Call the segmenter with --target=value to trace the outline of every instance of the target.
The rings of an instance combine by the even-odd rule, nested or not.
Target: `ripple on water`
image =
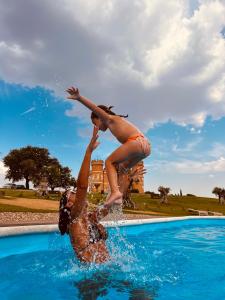
[[[109,262],[103,265],[97,265],[93,264],[87,265],[80,263],[75,257],[69,243],[69,239],[62,237],[57,234],[48,234],[47,248],[39,251],[8,256],[0,259],[0,299],[104,299],[183,299],[222,299],[225,292],[225,275],[223,266],[225,265],[225,226],[191,225],[167,228],[148,225],[141,227],[117,228],[109,229],[109,238],[107,242],[112,258]],[[33,241],[35,244],[35,235]]]

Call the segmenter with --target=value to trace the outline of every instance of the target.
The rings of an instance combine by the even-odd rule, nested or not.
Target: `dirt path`
[[[59,206],[59,202],[57,201],[42,199],[19,198],[13,198],[11,199],[0,199],[0,204],[11,205],[19,206],[22,207],[35,209],[52,210],[56,210],[58,211]],[[138,214],[156,216],[167,216],[167,214],[159,213],[161,212],[149,211],[138,211],[126,209],[125,208],[124,213],[133,214]]]
[[[167,216],[169,215],[164,213],[153,211],[148,211],[150,210],[146,211],[134,210],[125,209],[123,210],[125,213],[138,214],[146,215],[159,216]]]
[[[0,204],[11,205],[29,208],[35,209],[58,210],[59,206],[59,202],[57,201],[42,199],[38,199],[20,198],[14,198],[12,199],[0,199]]]
[[[25,225],[49,224],[57,224],[58,222],[58,213],[42,213],[20,212],[0,212],[0,227],[8,226]],[[138,214],[123,214],[122,216],[121,214],[119,219],[125,220],[142,219],[152,218],[156,218],[159,216],[154,216]],[[115,220],[115,217],[112,217],[112,215],[109,215],[103,220],[108,221]]]

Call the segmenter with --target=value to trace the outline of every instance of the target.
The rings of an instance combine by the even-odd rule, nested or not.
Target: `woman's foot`
[[[114,204],[119,205],[123,204],[122,203],[122,193],[120,191],[116,191],[118,192],[111,193],[110,197],[107,199],[104,205],[109,208],[110,206]]]

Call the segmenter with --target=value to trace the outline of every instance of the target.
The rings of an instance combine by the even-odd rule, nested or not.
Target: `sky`
[[[141,129],[151,141],[152,153],[145,161],[147,172],[145,179],[145,190],[156,191],[160,185],[170,187],[172,193],[178,193],[182,189],[183,194],[189,193],[205,196],[212,196],[212,189],[216,186],[225,187],[225,0],[136,0],[132,1],[126,0],[63,0],[39,0],[0,0],[0,138],[0,186],[7,182],[4,177],[7,170],[2,160],[10,150],[30,145],[48,148],[52,156],[57,157],[62,164],[71,168],[73,175],[77,175],[91,132],[90,112],[79,103],[67,100],[65,89],[72,85],[77,86],[82,94],[98,104],[113,105],[116,113],[129,115],[129,120]],[[111,133],[100,133],[100,146],[93,154],[93,159],[104,159],[119,145]]]

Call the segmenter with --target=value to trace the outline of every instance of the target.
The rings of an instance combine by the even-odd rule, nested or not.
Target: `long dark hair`
[[[100,108],[110,115],[120,116],[121,117],[126,118],[128,117],[128,113],[127,115],[119,115],[115,113],[111,110],[113,107],[114,106],[110,106],[108,107],[104,105],[98,105],[99,109]],[[92,112],[91,115],[91,119],[98,118],[99,118],[97,114],[96,116],[96,113]]]
[[[68,235],[69,231],[69,226],[71,218],[71,209],[66,207],[66,206],[68,199],[68,190],[66,190],[62,195],[60,200],[59,215],[58,227],[61,234],[62,235],[64,235],[66,232]]]

